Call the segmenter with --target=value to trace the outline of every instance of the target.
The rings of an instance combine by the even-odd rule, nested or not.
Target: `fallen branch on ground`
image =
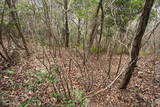
[[[112,86],[121,75],[125,72],[126,72],[126,70],[129,66],[131,66],[131,64],[135,61],[133,61],[126,67],[126,65],[121,72],[109,85],[102,89],[92,94],[91,93],[87,96],[86,97],[86,98],[90,98],[108,89]],[[124,68],[127,68],[125,70]],[[138,58],[138,60],[139,60],[139,59]],[[91,95],[90,96],[90,94],[91,94]]]

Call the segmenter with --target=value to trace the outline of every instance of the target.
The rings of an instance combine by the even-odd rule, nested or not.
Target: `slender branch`
[[[151,31],[145,35],[144,36],[148,35],[149,33],[149,37],[145,40],[144,45],[143,43],[141,47],[145,46],[145,45],[149,40],[151,37],[153,33],[154,35],[155,30],[159,27],[160,23],[160,20]]]
[[[125,72],[126,72],[126,69],[124,68],[127,68],[133,64],[135,62],[133,61],[131,62],[130,63],[127,67],[127,65],[123,67],[122,71],[121,71],[117,77],[107,86],[105,88],[101,89],[98,91],[92,94],[90,92],[89,95],[85,98],[89,98],[94,96],[110,88],[111,88],[111,87],[121,75]],[[141,58],[137,59],[138,60]]]

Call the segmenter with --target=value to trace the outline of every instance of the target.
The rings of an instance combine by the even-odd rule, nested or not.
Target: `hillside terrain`
[[[17,64],[5,70],[1,70],[0,77],[0,96],[5,105],[12,107],[22,106],[27,107],[32,107],[36,106],[49,107],[53,106],[57,107],[57,101],[52,95],[54,92],[52,84],[48,81],[46,79],[45,75],[47,72],[44,66],[38,61],[43,59],[43,54],[39,53],[35,53],[31,56],[26,58],[22,57],[19,60]],[[140,57],[130,85],[127,90],[119,90],[118,87],[121,81],[122,77],[118,78],[114,84],[108,89],[94,96],[87,98],[86,106],[89,107],[148,107],[156,107],[160,106],[160,85],[158,81],[154,81],[154,73],[159,71],[160,69],[157,71],[154,71],[155,67],[155,63],[159,67],[160,62],[159,58],[155,58],[152,56],[143,56],[145,57]],[[108,76],[106,71],[107,69],[109,58],[106,54],[101,54],[98,61],[95,55],[91,55],[91,56],[87,64],[89,70],[87,71],[89,75],[93,75],[93,79],[89,81],[83,81],[88,78],[82,75],[77,63],[82,67],[81,57],[77,54],[75,54],[74,50],[70,51],[71,50],[62,50],[63,57],[57,56],[58,62],[62,67],[64,73],[71,78],[73,87],[75,89],[83,90],[84,94],[86,95],[94,90],[98,91],[98,90],[102,89],[112,82],[116,76],[116,69],[118,65],[119,57],[118,55],[114,55],[112,60],[110,78]],[[123,55],[122,61],[122,65],[126,65],[129,59],[128,55]],[[72,67],[70,72],[68,72],[68,65],[70,59],[74,59],[72,62]],[[92,80],[91,89],[87,90],[90,85],[89,85]],[[54,73],[54,63],[52,67]],[[90,91],[86,93],[85,91]],[[124,66],[120,67],[123,68]]]

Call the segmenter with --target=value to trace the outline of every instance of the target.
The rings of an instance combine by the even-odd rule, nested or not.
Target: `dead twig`
[[[92,94],[93,93],[89,93],[87,97],[86,95],[86,98],[90,98],[108,89],[112,86],[121,75],[125,72],[126,72],[126,68],[125,70],[126,67],[127,66],[123,67],[122,71],[121,71],[117,77],[107,86],[105,88],[101,89],[98,91]],[[133,62],[134,64],[134,62],[133,60],[127,67],[128,69],[129,65],[130,67]],[[137,60],[139,60],[138,58]]]

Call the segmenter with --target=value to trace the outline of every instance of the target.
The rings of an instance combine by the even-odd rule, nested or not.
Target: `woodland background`
[[[155,107],[160,106],[160,33],[160,0],[1,0],[0,3],[0,106],[5,107],[84,107]],[[124,82],[128,82],[126,86]]]

